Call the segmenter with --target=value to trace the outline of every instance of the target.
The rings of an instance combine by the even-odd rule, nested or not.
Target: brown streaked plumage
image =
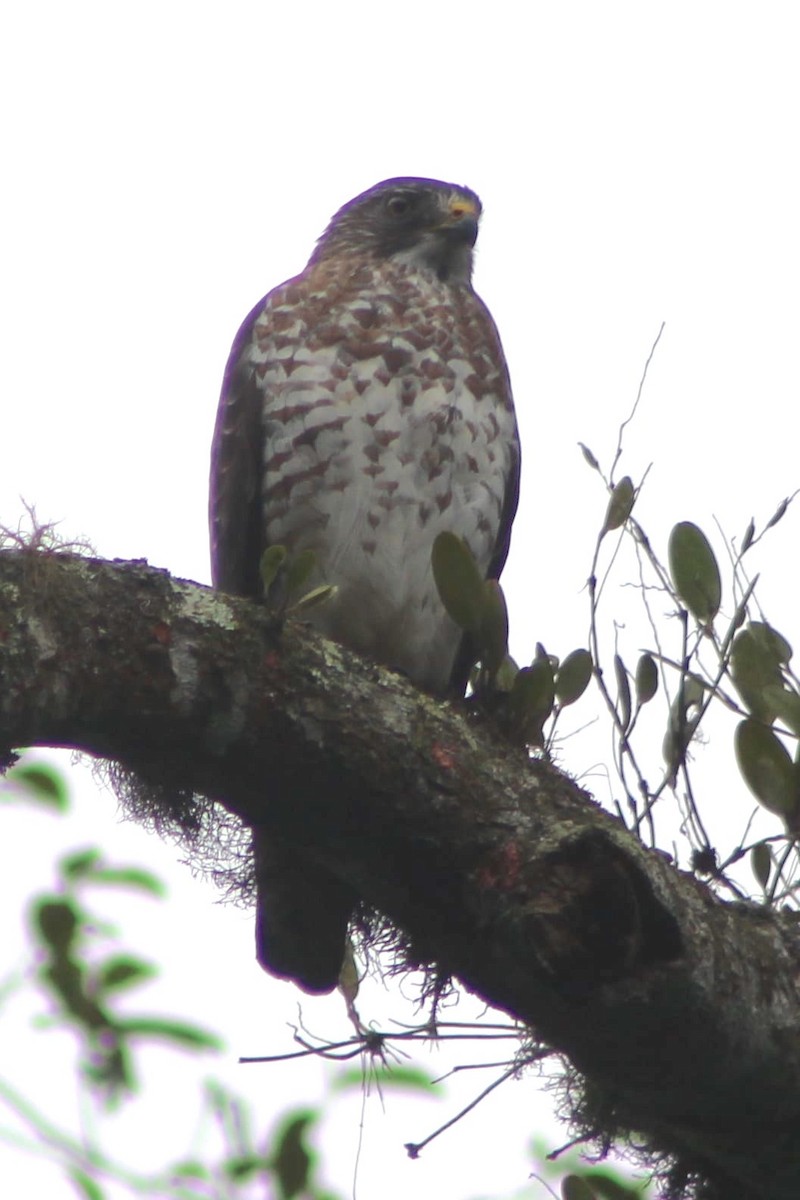
[[[210,516],[214,585],[237,595],[259,596],[259,561],[266,545],[285,544],[292,553],[311,547],[316,553],[319,581],[338,585],[336,597],[309,615],[322,633],[407,674],[419,686],[440,693],[465,691],[467,666],[459,631],[441,607],[430,568],[431,545],[441,530],[464,536],[486,577],[498,577],[505,561],[518,492],[519,448],[507,369],[495,324],[471,285],[472,253],[482,207],[470,189],[429,180],[397,179],[383,182],[348,203],[333,217],[303,273],[274,289],[251,313],[239,331],[225,372],[212,452]],[[328,991],[337,984],[347,922],[355,896],[317,864],[307,870],[301,852],[265,847],[256,835],[258,895],[257,950],[261,965],[311,991]],[[308,937],[323,910],[327,919],[319,937]]]

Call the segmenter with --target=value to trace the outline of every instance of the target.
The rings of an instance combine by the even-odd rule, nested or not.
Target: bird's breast
[[[320,609],[316,622],[323,632],[408,673],[417,683],[443,689],[461,636],[437,599],[430,566],[431,546],[438,533],[447,530],[464,537],[485,573],[498,535],[515,427],[504,363],[485,311],[469,289],[414,284],[401,272],[401,286],[359,288],[324,311],[291,293],[275,296],[274,305],[256,327],[250,358],[262,391],[265,438],[262,485],[265,544],[283,543],[292,551],[312,547],[317,555],[319,579],[338,586],[337,598]]]

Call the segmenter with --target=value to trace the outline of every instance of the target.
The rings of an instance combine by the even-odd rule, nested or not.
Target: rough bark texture
[[[115,563],[14,551],[0,555],[0,746],[73,746],[213,797],[251,823],[273,828],[331,869],[403,930],[420,961],[434,962],[490,1003],[525,1022],[583,1072],[609,1121],[680,1157],[706,1181],[704,1195],[759,1200],[796,1200],[800,1193],[800,931],[794,916],[718,901],[706,887],[646,849],[564,775],[498,742],[452,706],[431,700],[397,677],[290,623],[279,633],[261,610],[136,563]]]

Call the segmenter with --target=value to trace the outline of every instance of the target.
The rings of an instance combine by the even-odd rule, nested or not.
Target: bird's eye
[[[401,217],[408,214],[411,208],[411,201],[409,197],[401,195],[395,195],[388,198],[386,207],[388,211],[392,216]]]

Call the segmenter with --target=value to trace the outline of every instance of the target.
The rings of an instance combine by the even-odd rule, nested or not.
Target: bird
[[[403,177],[382,180],[335,212],[301,273],[273,289],[251,311],[236,335],[224,374],[213,440],[209,512],[213,585],[233,595],[263,599],[260,565],[264,549],[280,544],[292,555],[313,551],[317,582],[336,586],[327,602],[308,611],[308,619],[323,635],[406,675],[414,684],[436,695],[464,695],[471,661],[461,631],[443,608],[433,577],[430,555],[435,537],[446,530],[464,539],[485,578],[498,578],[506,559],[519,490],[520,446],[508,369],[494,320],[472,286],[473,259],[482,207],[477,194],[466,187],[427,178]],[[349,885],[287,841],[256,827],[253,831],[256,889],[256,956],[265,970],[315,995],[335,989],[342,966],[349,918],[358,899]]]

